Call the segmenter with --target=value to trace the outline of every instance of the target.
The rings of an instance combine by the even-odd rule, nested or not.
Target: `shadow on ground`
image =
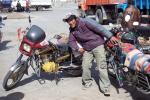
[[[9,94],[6,96],[0,97],[0,100],[22,100],[24,98],[24,94],[20,92],[15,92],[10,94]]]
[[[134,86],[124,85],[123,87],[120,87],[118,82],[117,82],[116,78],[109,75],[109,78],[112,86],[115,87],[117,94],[121,93],[120,92],[120,90],[119,92],[120,88],[122,88],[126,91],[123,93],[128,93],[129,95],[130,97],[131,95],[132,100],[150,100],[149,97],[150,99],[150,94],[144,94],[137,90]],[[97,71],[95,66],[97,65],[94,63],[92,69],[91,68],[92,74],[92,76],[97,85],[99,86],[99,80],[98,73],[99,75],[98,71],[98,69]],[[99,89],[100,91],[100,86]]]
[[[10,40],[5,40],[7,41],[2,41],[2,43],[0,43],[0,51],[8,49],[12,47],[13,46],[7,46],[8,43],[12,41]]]
[[[52,74],[49,73],[41,72],[41,76],[40,77],[36,77],[38,76],[34,73],[30,76],[26,78],[24,78],[14,87],[12,89],[25,85],[26,85],[34,81],[37,81],[40,85],[41,83],[41,85],[46,83],[47,79],[49,81],[56,81],[56,85],[57,84],[62,81],[60,80],[63,78],[67,78],[72,77],[73,79],[73,76],[71,76],[64,72],[61,72],[57,74],[51,73]],[[80,76],[75,76],[78,77]]]
[[[144,94],[137,90],[134,86],[130,85],[125,85],[122,87],[120,87],[118,82],[117,82],[116,78],[110,76],[109,79],[110,77],[111,85],[113,85],[114,86],[118,94],[120,93],[119,90],[121,88],[125,89],[125,93],[129,93],[132,98],[132,100],[149,100],[150,95],[148,94]]]
[[[135,86],[127,83],[123,83],[125,84],[121,87],[120,87],[118,82],[116,78],[117,77],[115,77],[111,75],[109,75],[109,78],[112,86],[113,85],[115,88],[117,93],[119,94],[121,92],[118,90],[122,88],[126,91],[124,93],[130,94],[128,95],[131,96],[132,100],[149,100],[150,94],[145,94],[137,90]]]

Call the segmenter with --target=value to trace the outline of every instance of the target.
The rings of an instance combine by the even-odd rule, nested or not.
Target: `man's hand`
[[[82,48],[78,48],[80,49],[78,51],[82,54],[86,51]]]
[[[119,41],[116,37],[112,36],[109,41],[110,43],[114,44],[118,44],[119,42]]]

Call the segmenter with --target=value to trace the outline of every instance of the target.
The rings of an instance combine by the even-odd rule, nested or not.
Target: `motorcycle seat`
[[[69,45],[67,44],[60,44],[62,45],[57,44],[56,46],[58,50],[62,51],[63,52],[67,52],[69,48]]]

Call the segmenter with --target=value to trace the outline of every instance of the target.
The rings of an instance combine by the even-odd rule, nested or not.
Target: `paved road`
[[[62,19],[64,15],[68,12],[73,12],[77,14],[77,6],[73,4],[65,4],[63,5],[58,5],[53,8],[53,9],[41,11],[35,12],[37,11],[33,11],[30,13],[13,13],[15,15],[20,16],[20,14],[24,16],[24,18],[22,19],[10,19],[6,20],[5,23],[6,24],[3,30],[4,31],[3,42],[0,46],[1,47],[0,54],[0,100],[104,100],[102,99],[109,100],[149,100],[150,96],[142,94],[131,87],[127,87],[119,88],[116,82],[111,77],[111,84],[112,82],[111,91],[111,95],[110,97],[106,97],[101,94],[96,83],[97,80],[96,71],[93,71],[92,77],[93,76],[95,80],[93,86],[87,90],[82,90],[81,81],[81,77],[77,77],[73,78],[69,77],[62,77],[62,78],[58,85],[56,85],[55,81],[51,80],[52,76],[48,76],[48,75],[42,77],[46,78],[46,83],[42,85],[37,82],[36,77],[31,69],[29,69],[29,76],[25,75],[19,85],[15,88],[9,91],[5,91],[2,87],[2,82],[5,75],[9,69],[10,66],[14,63],[16,59],[19,55],[18,46],[19,48],[19,42],[17,39],[17,28],[22,27],[20,28],[25,28],[29,26],[27,17],[30,15],[32,19],[32,24],[36,24],[44,29],[47,35],[47,39],[49,39],[56,34],[58,34],[64,32],[68,33],[68,26],[67,24],[62,22]],[[11,18],[12,14],[11,15],[5,14],[1,14],[3,15],[7,15]]]

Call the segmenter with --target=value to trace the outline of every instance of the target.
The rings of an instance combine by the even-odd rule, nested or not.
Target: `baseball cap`
[[[68,15],[67,13],[63,19],[64,22],[66,22],[70,21],[74,19],[76,19],[76,15],[72,13],[68,13]]]

